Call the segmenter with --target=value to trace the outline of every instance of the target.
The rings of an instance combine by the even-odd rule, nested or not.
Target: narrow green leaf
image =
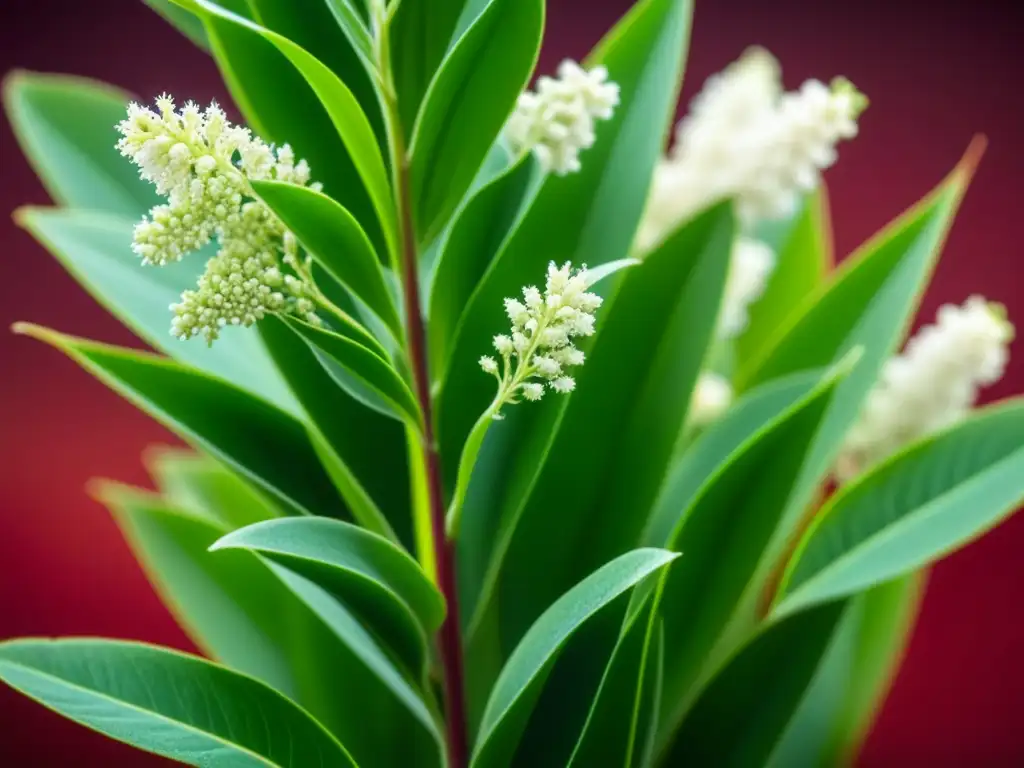
[[[213,550],[247,548],[309,579],[341,599],[396,651],[412,671],[423,669],[426,637],[438,629],[444,618],[445,608],[443,598],[413,559],[389,541],[353,525],[322,518],[286,518],[256,524],[229,534],[214,545]]]
[[[85,639],[26,639],[0,643],[0,679],[58,713],[110,737],[155,754],[204,768],[253,767],[307,768],[312,765],[353,766],[357,765],[334,737],[288,698],[260,682],[193,656],[139,643]]]
[[[321,468],[302,424],[287,414],[235,387],[166,359],[70,336],[29,324],[18,324],[15,329],[54,346],[131,402],[196,446],[210,453],[270,493],[289,509],[327,515],[344,515],[345,510],[330,480]]]
[[[401,126],[407,139],[411,136],[416,117],[428,88],[453,40],[454,30],[467,0],[402,0],[394,11],[389,28],[392,73],[394,79]]]
[[[178,301],[183,290],[193,288],[203,267],[203,253],[198,253],[181,262],[160,267],[144,266],[130,248],[134,221],[103,213],[61,209],[21,208],[15,219],[53,254],[67,271],[103,306],[147,343],[175,359],[240,387],[297,416],[301,410],[257,335],[248,329],[226,328],[215,346],[175,339],[169,333],[171,317],[168,307]]]
[[[15,71],[5,77],[3,84],[4,106],[19,144],[52,198],[59,204],[75,208],[106,211],[135,219],[159,201],[150,184],[141,180],[132,165],[118,153],[116,124],[125,118],[130,94],[100,82],[71,76]]]
[[[528,631],[510,657],[493,689],[486,708],[471,763],[474,768],[508,765],[546,680],[560,653],[570,638],[612,602],[652,574],[668,565],[678,556],[663,550],[641,549],[624,554],[597,570],[553,603]]]
[[[673,766],[706,765],[741,768],[765,764],[808,686],[844,614],[845,603],[839,602],[820,606],[767,626],[731,659],[700,696],[668,748],[660,753],[660,764]]]
[[[397,338],[403,338],[402,322],[397,311],[380,262],[367,236],[353,216],[339,204],[325,195],[309,188],[282,182],[265,181],[253,183],[254,190],[280,218],[314,259],[349,291],[368,306],[390,329]]]
[[[169,0],[144,0],[145,3],[198,47],[205,51],[209,51],[210,45],[201,21],[193,14],[175,5]]]
[[[376,77],[376,66],[372,35],[367,27],[366,10],[362,4],[362,0],[326,0],[326,4],[334,17],[339,27],[347,38],[355,53],[359,56],[371,78]]]
[[[783,615],[862,590],[918,569],[978,537],[1013,512],[1024,499],[1024,401],[1016,400],[995,408],[986,408],[973,418],[919,444],[841,489],[817,515],[790,562],[779,590],[780,600],[775,612]]]
[[[410,185],[417,232],[422,243],[427,244],[441,231],[467,191],[530,77],[538,55],[544,20],[544,0],[491,0],[488,6],[450,51],[426,93],[410,146]],[[413,4],[427,5],[421,0],[409,0]]]

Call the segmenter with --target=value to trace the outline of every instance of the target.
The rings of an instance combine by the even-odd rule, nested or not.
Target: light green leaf
[[[450,51],[426,93],[409,148],[411,200],[419,242],[427,244],[441,231],[469,188],[488,152],[512,111],[519,95],[529,80],[538,55],[544,20],[544,0],[491,0],[488,6]],[[422,0],[409,0],[422,5]]]
[[[29,324],[18,324],[15,330],[32,336],[57,348],[135,405],[196,446],[210,453],[270,493],[288,509],[326,515],[343,515],[347,513],[330,480],[321,468],[302,424],[287,414],[233,386],[166,359],[70,336]]]
[[[171,317],[168,307],[179,300],[182,290],[193,288],[203,267],[202,253],[165,267],[144,266],[131,249],[133,221],[103,213],[61,209],[21,208],[16,215],[17,222],[45,246],[92,296],[143,340],[179,361],[223,379],[260,397],[293,415],[300,414],[300,408],[256,334],[247,329],[226,328],[215,346],[175,339],[169,333]]]
[[[247,548],[309,579],[341,599],[374,630],[379,637],[397,651],[410,670],[417,671],[423,668],[426,637],[436,631],[444,620],[445,610],[443,598],[413,559],[388,540],[353,525],[322,518],[287,518],[256,524],[229,534],[214,545],[213,550]]]
[[[169,0],[144,0],[145,3],[198,47],[205,51],[209,51],[209,43],[201,21],[193,14],[175,5]]]
[[[816,516],[789,563],[779,591],[780,599],[774,613],[783,615],[856,592],[918,569],[978,537],[1013,512],[1024,499],[1024,401],[1016,400],[997,408],[987,408],[966,422],[922,442],[844,487]]]
[[[703,765],[730,768],[764,765],[808,687],[844,614],[845,603],[839,602],[820,606],[767,626],[733,657],[702,693],[669,746],[660,753],[659,763],[672,766]]]
[[[71,76],[15,71],[4,78],[3,91],[4,106],[20,146],[53,199],[60,204],[71,207],[106,211],[136,219],[159,201],[150,184],[140,179],[136,171],[126,159],[120,156],[115,146],[118,139],[116,124],[125,118],[130,94],[100,82]]]
[[[624,554],[597,570],[553,603],[526,633],[504,667],[488,701],[471,763],[474,768],[509,765],[546,680],[560,653],[571,638],[606,607],[652,574],[668,565],[678,556],[663,550],[641,549]]]
[[[25,639],[0,643],[0,679],[58,713],[110,737],[155,754],[205,768],[227,768],[279,766],[283,768],[308,768],[313,765],[352,766],[357,765],[333,736],[289,699],[261,682],[193,656],[139,643],[85,639]]]
[[[309,188],[283,182],[264,181],[252,183],[256,192],[296,236],[312,257],[350,292],[364,303],[389,327],[396,338],[403,338],[402,322],[396,308],[381,265],[366,234],[351,214],[335,201],[323,194]]]

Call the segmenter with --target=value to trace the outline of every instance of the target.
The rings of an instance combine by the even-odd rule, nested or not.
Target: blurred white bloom
[[[656,168],[651,193],[637,239],[637,250],[648,251],[682,222],[717,199],[735,197],[742,225],[748,225],[761,219],[785,217],[795,211],[802,194],[816,188],[821,172],[836,160],[835,144],[856,134],[856,119],[866,106],[866,100],[847,80],[837,79],[829,87],[816,80],[807,81],[798,91],[782,93],[778,64],[768,52],[754,47],[719,74],[712,76],[691,103],[690,111],[677,127],[674,147]]]
[[[775,254],[766,243],[739,235],[734,241],[731,254],[729,270],[717,332],[719,338],[727,339],[737,337],[748,325],[748,308],[762,296],[775,264]]]
[[[501,359],[500,363],[492,357],[484,356],[479,361],[482,369],[496,377],[500,386],[492,410],[494,418],[500,418],[500,408],[505,404],[515,404],[522,398],[533,401],[540,400],[544,393],[544,382],[552,391],[569,394],[575,387],[575,380],[566,373],[566,369],[584,363],[584,353],[572,344],[573,337],[593,335],[594,329],[594,314],[602,302],[600,297],[588,291],[590,284],[586,267],[574,272],[568,262],[559,268],[553,261],[548,268],[544,293],[534,286],[524,288],[522,301],[510,298],[505,299],[505,310],[511,324],[511,334],[495,336],[492,344]]]
[[[729,381],[716,373],[705,371],[698,378],[692,397],[690,412],[690,422],[697,426],[704,426],[718,419],[731,405],[733,398],[733,390]]]
[[[544,170],[563,175],[578,171],[580,167],[579,153],[595,143],[595,121],[610,119],[619,101],[619,86],[607,81],[608,71],[602,66],[586,71],[572,60],[564,60],[558,69],[558,78],[543,76],[538,79],[535,92],[525,92],[520,96],[515,109],[505,128],[505,135],[514,152],[533,151]]]
[[[184,292],[180,303],[173,305],[172,334],[183,339],[203,335],[211,343],[224,325],[251,325],[270,312],[290,312],[313,322],[316,318],[310,298],[310,284],[299,261],[295,240],[264,203],[255,198],[250,181],[271,179],[306,186],[311,175],[306,161],[297,161],[287,144],[275,150],[245,128],[230,124],[216,103],[203,110],[190,101],[179,112],[168,95],[158,98],[156,112],[133,103],[128,106],[128,117],[116,126],[121,136],[116,148],[138,166],[141,177],[153,183],[158,193],[168,198],[167,203],[155,207],[135,228],[132,248],[146,264],[162,265],[177,261],[216,238],[222,247],[210,262],[195,291]]]
[[[988,302],[980,296],[972,296],[961,306],[946,304],[939,309],[936,323],[922,328],[907,344],[903,352],[888,361],[857,422],[848,435],[836,469],[838,480],[847,481],[899,450],[905,445],[959,421],[970,411],[981,387],[995,383],[1002,375],[1008,360],[1008,347],[1013,335],[1013,327],[1007,320],[1002,306]]]

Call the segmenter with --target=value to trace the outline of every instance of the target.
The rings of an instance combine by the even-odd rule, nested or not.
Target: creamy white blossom
[[[548,267],[544,292],[532,285],[523,289],[522,299],[508,298],[503,302],[511,325],[510,334],[494,336],[493,346],[500,359],[489,356],[480,357],[481,368],[498,380],[498,393],[490,411],[494,418],[500,418],[500,408],[506,404],[514,404],[524,399],[534,401],[542,399],[545,390],[544,385],[558,393],[570,393],[575,387],[575,381],[566,370],[583,364],[585,356],[571,341],[576,337],[593,335],[595,328],[594,314],[603,301],[598,295],[587,291],[590,285],[586,267],[574,271],[568,261],[560,267],[553,262]]]
[[[869,395],[858,421],[848,435],[835,474],[842,482],[850,479],[914,441],[959,421],[970,411],[981,387],[993,384],[1002,376],[1008,361],[1008,348],[1014,332],[1002,306],[988,302],[980,296],[972,296],[961,306],[946,304],[939,309],[936,323],[924,327],[908,341],[902,354],[893,357],[885,365],[879,381]]]
[[[729,380],[718,374],[708,371],[704,371],[699,376],[692,396],[689,421],[696,426],[705,426],[718,419],[729,407],[733,400],[733,390]]]
[[[727,339],[737,337],[748,325],[748,311],[750,306],[762,296],[775,265],[775,255],[771,247],[763,242],[744,236],[738,236],[734,241],[730,258],[730,263],[717,332],[719,338]]]
[[[150,181],[168,202],[155,207],[135,228],[132,248],[146,264],[163,265],[177,261],[216,238],[221,250],[209,261],[196,289],[184,292],[179,303],[172,305],[172,334],[183,339],[201,335],[211,343],[224,325],[252,325],[270,312],[288,312],[316,322],[311,296],[312,284],[305,273],[294,238],[264,203],[255,198],[250,182],[267,179],[309,185],[310,171],[305,161],[297,161],[288,145],[274,149],[245,128],[230,124],[216,103],[203,110],[190,101],[179,111],[170,97],[161,95],[154,110],[130,103],[127,118],[118,124],[120,152],[136,164],[143,179]]]
[[[712,76],[691,103],[689,112],[677,126],[674,146],[656,168],[647,207],[637,238],[637,250],[648,251],[686,219],[715,200],[734,197],[742,224],[749,225],[759,220],[785,217],[795,211],[802,195],[818,186],[821,171],[836,162],[836,144],[857,134],[857,118],[866,106],[866,100],[846,79],[835,79],[829,87],[816,80],[806,81],[798,91],[783,93],[777,61],[766,51],[754,47],[722,72]]]
[[[559,65],[557,78],[543,76],[538,79],[535,91],[527,91],[519,97],[516,107],[505,128],[505,136],[514,152],[533,151],[544,170],[563,175],[577,171],[581,168],[579,153],[595,144],[595,121],[610,119],[619,101],[619,85],[607,81],[607,69],[599,66],[586,71],[574,61],[566,60]]]

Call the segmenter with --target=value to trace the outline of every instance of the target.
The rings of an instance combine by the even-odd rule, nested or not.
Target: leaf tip
[[[964,154],[952,173],[953,177],[961,187],[966,187],[972,179],[984,155],[988,145],[988,138],[980,133],[973,136]]]

